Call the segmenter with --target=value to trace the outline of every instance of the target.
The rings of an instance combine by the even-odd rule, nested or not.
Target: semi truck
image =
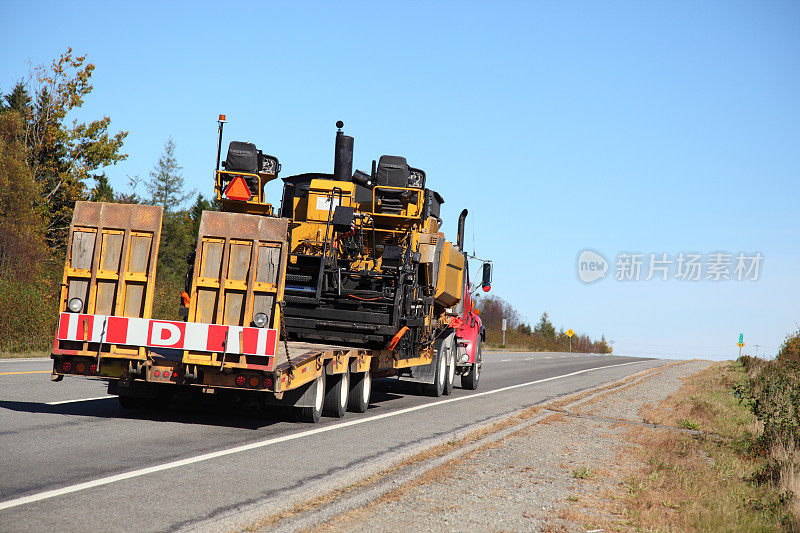
[[[465,209],[460,213],[456,242],[447,241],[442,233],[441,194],[428,187],[425,171],[409,166],[405,157],[381,155],[369,172],[352,169],[354,141],[337,122],[333,173],[310,172],[282,178],[281,203],[276,207],[266,200],[268,185],[278,179],[281,163],[249,142],[230,141],[225,160],[220,161],[225,116],[220,114],[214,187],[220,210],[202,212],[195,249],[187,258],[187,270],[178,317],[152,317],[153,302],[163,211],[159,206],[77,201],[68,237],[57,328],[52,352],[54,382],[68,375],[107,380],[109,394],[118,395],[121,406],[136,409],[168,405],[177,392],[199,400],[206,394],[245,396],[263,406],[288,406],[299,421],[316,422],[324,415],[342,418],[347,410],[364,413],[369,406],[373,380],[392,376],[419,384],[431,396],[450,395],[457,375],[464,389],[476,389],[482,368],[481,345],[486,336],[471,293],[491,289],[492,261],[482,260],[479,283],[471,284],[464,238]]]

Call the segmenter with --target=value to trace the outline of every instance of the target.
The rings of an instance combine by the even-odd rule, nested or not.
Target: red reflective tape
[[[107,329],[105,341],[110,344],[127,344],[128,324],[128,318],[113,316],[109,316],[107,325]]]
[[[93,315],[79,315],[78,322],[77,339],[85,342],[90,340],[92,337],[93,325],[94,319]]]
[[[220,352],[224,351],[223,344],[229,326],[219,325],[209,324],[208,327],[206,350],[212,352]]]
[[[270,356],[276,356],[277,340],[277,330],[271,329],[267,330],[266,353],[263,355]]]
[[[67,339],[68,336],[69,320],[70,317],[68,313],[61,313],[59,323],[58,331],[58,335],[57,335],[59,339]]]
[[[185,334],[185,329],[186,323],[182,322],[175,322],[151,320],[148,329],[148,346],[171,348],[179,349],[183,347]]]
[[[242,352],[248,354],[258,354],[257,349],[259,332],[258,328],[247,327],[242,330]]]

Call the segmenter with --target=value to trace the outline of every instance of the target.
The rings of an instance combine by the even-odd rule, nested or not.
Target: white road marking
[[[511,361],[513,359],[501,359],[501,362]]]
[[[525,359],[527,360],[534,360],[537,358],[530,357],[528,358]]]
[[[90,401],[107,399],[112,398],[116,398],[116,396],[110,395],[105,395],[103,396],[96,397],[77,399],[71,400],[67,400],[51,402],[47,402],[47,404],[52,406],[73,403],[83,402]]]
[[[548,356],[544,357],[544,359],[549,359],[553,357],[551,356]]]
[[[397,411],[381,414],[324,427],[317,428],[208,453],[97,479],[60,488],[41,492],[22,497],[0,502],[0,510],[14,507],[51,498],[150,474],[247,451],[348,427],[367,423],[449,403],[481,397],[506,391],[600,370],[630,365],[647,361],[632,361],[624,363],[591,368],[551,377],[459,397],[451,398],[402,409]]]

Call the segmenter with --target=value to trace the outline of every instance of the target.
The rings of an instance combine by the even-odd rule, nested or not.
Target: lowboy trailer
[[[439,230],[441,196],[424,187],[424,172],[406,166],[404,158],[383,156],[370,175],[351,170],[353,140],[338,131],[334,174],[306,174],[287,178],[280,210],[265,201],[264,186],[277,177],[281,164],[249,143],[231,142],[224,168],[215,171],[215,189],[223,210],[202,212],[196,248],[189,256],[185,290],[181,294],[180,318],[151,317],[163,210],[158,206],[77,202],[70,229],[60,300],[60,314],[52,352],[54,382],[68,375],[108,380],[108,393],[118,395],[123,408],[165,407],[176,392],[245,394],[261,404],[291,406],[299,420],[317,422],[322,414],[341,418],[346,411],[366,412],[374,379],[391,376],[424,384],[433,396],[451,393],[457,373],[465,388],[476,389],[480,375],[483,328],[472,300],[467,257],[463,250],[463,211],[456,245],[446,242]],[[491,262],[483,262],[481,286],[487,291],[491,280]]]

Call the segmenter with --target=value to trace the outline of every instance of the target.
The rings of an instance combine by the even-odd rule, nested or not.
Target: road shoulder
[[[629,466],[625,464],[626,432],[633,426],[644,425],[638,409],[659,404],[682,386],[682,379],[710,366],[708,361],[691,361],[670,364],[645,371],[592,390],[555,400],[495,423],[496,427],[463,442],[454,442],[426,467],[400,469],[403,475],[390,477],[368,489],[356,487],[340,500],[322,503],[316,510],[298,509],[297,513],[257,524],[256,528],[293,530],[321,527],[336,531],[378,531],[407,530],[444,531],[456,529],[529,530],[548,529],[582,531],[591,526],[585,516],[568,512],[577,502],[603,499],[608,484],[618,484],[616,472]]]

